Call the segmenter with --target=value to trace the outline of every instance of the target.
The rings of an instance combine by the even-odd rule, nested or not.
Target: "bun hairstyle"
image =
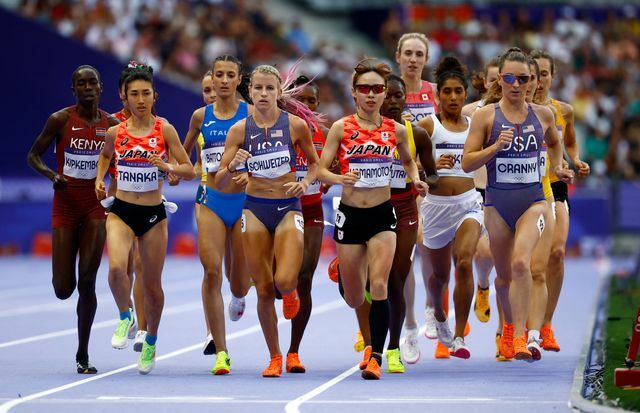
[[[130,63],[128,68],[124,70],[130,69],[129,73],[124,80],[124,85],[125,97],[128,93],[128,88],[129,84],[136,80],[142,80],[147,81],[152,84],[152,89],[155,91],[153,84],[153,69],[151,66],[140,64],[132,68]]]
[[[467,69],[456,57],[450,56],[445,56],[439,63],[434,71],[438,92],[448,79],[459,79],[466,91],[468,86],[467,75]]]
[[[352,81],[352,86],[354,89],[359,77],[366,73],[375,72],[383,78],[385,86],[386,86],[389,76],[393,73],[389,65],[383,62],[373,58],[366,58],[362,60],[355,66]]]
[[[479,96],[487,92],[487,90],[485,87],[485,81],[488,75],[489,68],[494,67],[498,67],[498,61],[501,56],[496,56],[489,61],[484,67],[483,72],[478,72],[474,73],[471,79],[471,84],[477,92]]]
[[[135,71],[141,69],[148,69],[152,76],[153,73],[153,68],[143,63],[140,63],[132,59],[123,70],[120,75],[118,82],[118,90],[121,90],[124,84],[126,79]]]

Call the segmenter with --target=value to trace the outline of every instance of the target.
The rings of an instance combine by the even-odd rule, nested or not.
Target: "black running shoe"
[[[96,368],[88,362],[84,363],[77,361],[77,373],[80,374],[95,374],[98,372]]]

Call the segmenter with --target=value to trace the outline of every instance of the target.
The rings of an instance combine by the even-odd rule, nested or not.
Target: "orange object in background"
[[[31,254],[38,256],[52,256],[52,234],[49,232],[37,232],[32,239],[31,248]]]
[[[197,254],[197,240],[195,235],[187,232],[183,232],[176,235],[174,241],[173,247],[171,253],[175,255],[182,256],[193,256]]]

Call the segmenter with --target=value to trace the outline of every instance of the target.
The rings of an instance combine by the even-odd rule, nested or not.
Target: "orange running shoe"
[[[527,342],[523,336],[516,336],[513,341],[513,349],[515,354],[514,358],[519,360],[532,361],[532,355],[527,346]]]
[[[331,280],[336,283],[338,283],[339,277],[339,271],[338,264],[339,266],[338,257],[336,257],[329,263],[328,270],[328,275]]]
[[[500,334],[496,334],[495,339],[496,348],[496,352],[495,357],[496,361],[503,362],[511,361],[513,359],[509,358],[506,358],[500,354],[501,340],[501,336]]]
[[[289,294],[283,295],[283,311],[285,319],[291,320],[296,317],[300,308],[300,302],[298,294],[296,288]]]
[[[372,346],[369,345],[364,348],[363,362],[362,360],[359,365],[360,370],[362,370],[366,369],[371,357],[372,351]]]
[[[512,324],[504,323],[503,325],[502,334],[500,342],[500,354],[504,357],[508,359],[512,359],[515,355],[514,348],[514,325]],[[526,347],[526,341],[525,343],[525,349]]]
[[[282,355],[276,355],[278,356],[271,357],[269,365],[262,373],[262,376],[267,378],[276,377],[280,377],[282,372]]]
[[[560,347],[555,338],[553,330],[550,324],[544,324],[540,331],[540,336],[542,340],[541,347],[546,351],[551,351],[558,352],[560,351]]]
[[[286,373],[305,373],[306,371],[305,366],[301,364],[298,353],[288,353],[286,361]]]
[[[449,348],[445,346],[439,341],[437,341],[437,343],[434,356],[436,359],[446,359],[450,358],[450,352]]]
[[[381,376],[381,371],[380,366],[375,357],[371,357],[368,362],[365,369],[361,373],[362,378],[366,380],[379,380]]]
[[[470,331],[470,325],[468,321],[465,326],[464,333],[463,331],[463,336],[466,337],[469,335]]]

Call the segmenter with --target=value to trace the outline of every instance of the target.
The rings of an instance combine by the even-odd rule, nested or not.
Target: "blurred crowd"
[[[576,116],[576,130],[584,159],[592,165],[591,183],[595,185],[607,177],[640,179],[640,25],[633,8],[627,8],[625,13],[611,11],[599,22],[583,18],[574,8],[550,9],[534,22],[526,9],[511,14],[506,10],[493,15],[476,13],[472,7],[400,6],[392,9],[380,29],[380,41],[388,51],[387,59],[393,61],[397,40],[406,31],[423,31],[432,41],[425,78],[431,78],[431,69],[443,55],[450,53],[460,56],[471,70],[481,70],[485,62],[513,44],[526,50],[544,49],[556,58],[556,74],[552,95],[573,105]],[[134,59],[146,62],[164,74],[179,81],[198,82],[216,56],[226,53],[237,55],[248,69],[262,63],[273,64],[285,71],[300,57],[305,55],[300,71],[317,76],[322,102],[320,109],[331,121],[352,110],[353,104],[349,90],[352,68],[361,57],[346,52],[341,46],[314,41],[299,23],[285,24],[270,16],[262,1],[238,0],[206,0],[197,1],[175,0],[22,0],[19,8],[20,14],[53,26],[62,34],[85,42],[93,47],[113,54],[123,61]],[[470,90],[470,100],[476,97]]]

